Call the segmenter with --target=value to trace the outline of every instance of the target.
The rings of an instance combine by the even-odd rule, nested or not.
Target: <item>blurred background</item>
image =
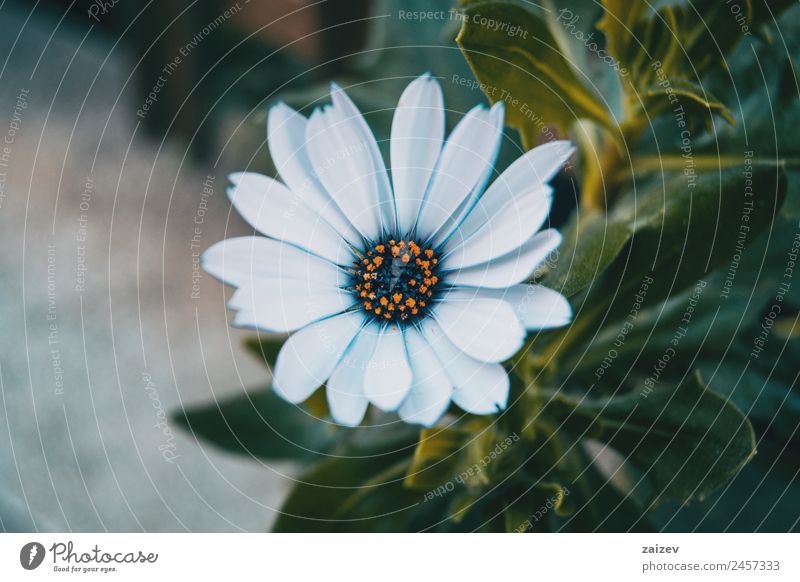
[[[226,454],[199,443],[169,422],[169,414],[187,405],[210,402],[268,383],[267,370],[241,347],[246,333],[229,328],[224,303],[229,291],[197,269],[199,252],[222,238],[247,232],[246,226],[230,210],[224,191],[228,171],[246,169],[270,170],[264,143],[266,103],[288,86],[308,108],[326,93],[329,79],[358,79],[359,72],[400,55],[378,55],[368,48],[376,36],[398,34],[396,14],[380,4],[357,0],[318,2],[299,0],[68,1],[0,2],[0,224],[2,249],[0,322],[0,531],[262,531],[268,527],[296,469],[290,463],[272,465]],[[407,70],[388,80],[402,86],[420,65],[409,60]],[[459,57],[448,40],[440,58]],[[357,87],[362,99],[369,98],[371,86]]]

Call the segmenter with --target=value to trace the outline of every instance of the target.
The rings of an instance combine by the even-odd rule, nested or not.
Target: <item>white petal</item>
[[[515,313],[526,329],[531,330],[551,329],[569,324],[572,319],[572,309],[568,299],[556,291],[546,287],[530,284],[532,285],[515,285],[505,289],[462,289],[463,292],[470,293],[475,297],[485,297],[499,299],[503,299],[511,304]]]
[[[364,318],[362,314],[357,312],[350,312],[319,321],[300,330],[291,336],[280,350],[275,367],[273,381],[273,388],[277,394],[290,402],[297,403],[306,399],[321,385],[326,381],[340,360],[344,352],[362,325]]]
[[[391,131],[391,156],[393,188],[396,202],[399,230],[399,235],[403,236],[414,227],[421,203],[441,150],[444,137],[445,125],[442,90],[437,80],[426,74],[409,84],[403,93],[394,114]]]
[[[229,308],[239,310],[233,320],[233,325],[272,332],[281,333],[293,331],[320,319],[339,313],[353,306],[355,299],[352,293],[333,287],[322,285],[313,281],[294,279],[262,279],[253,284],[239,288],[228,303]]]
[[[500,257],[484,263],[453,271],[453,265],[445,259],[443,265],[445,275],[444,279],[448,284],[480,287],[497,288],[509,287],[525,280],[535,271],[560,244],[562,239],[560,234],[554,229],[549,229],[536,234],[520,247]]]
[[[478,182],[486,179],[497,155],[502,134],[502,118],[503,106],[501,100],[489,112],[478,105],[462,118],[449,137],[440,156],[420,211],[417,228],[421,237],[435,237],[441,228],[451,221],[458,210],[468,203],[468,197],[485,185]]]
[[[492,260],[518,248],[531,238],[540,228],[549,214],[552,189],[545,185],[509,199],[503,204],[493,205],[491,199],[487,205],[482,198],[447,243],[445,249],[445,254],[451,268],[462,268]]]
[[[375,185],[377,189],[377,201],[380,205],[381,221],[384,233],[396,231],[395,204],[385,164],[375,137],[363,116],[356,106],[346,93],[334,81],[331,85],[331,96],[333,107],[339,110],[342,117],[354,126],[361,140],[365,145],[371,158],[375,174]]]
[[[550,181],[574,152],[575,148],[570,141],[554,141],[534,148],[513,162],[490,186],[486,191],[485,196],[491,199],[505,200],[537,187]]]
[[[453,395],[453,401],[465,411],[475,414],[493,414],[506,407],[508,399],[510,383],[508,376],[502,364],[482,362],[469,356],[457,348],[447,337],[436,322],[429,318],[421,326],[423,335],[435,352],[455,389]]]
[[[299,196],[274,179],[256,173],[240,172],[228,176],[232,184],[228,189],[228,195],[236,209],[251,226],[270,237],[297,245],[337,264],[349,264],[353,257],[350,248],[340,234],[304,203]]]
[[[434,311],[436,320],[450,340],[463,352],[481,361],[488,362],[500,362],[511,357],[522,347],[525,337],[525,332],[509,303],[498,299],[481,297],[475,298],[471,297],[469,292],[456,289],[447,293],[442,302],[436,306]]]
[[[407,394],[411,384],[412,375],[408,360],[403,333],[397,328],[386,327],[381,329],[377,344],[364,377],[364,392],[371,402],[380,409],[386,411],[396,410]]]
[[[315,175],[305,147],[307,119],[283,103],[279,103],[271,108],[268,115],[268,146],[273,163],[287,186],[351,243],[357,243],[360,239],[358,234],[324,188]]]
[[[446,412],[452,393],[452,386],[441,364],[429,345],[416,329],[410,327],[406,332],[406,340],[413,371],[413,379],[411,389],[399,409],[399,416],[408,423],[417,423],[427,426],[431,426]]]
[[[501,364],[485,363],[475,369],[473,373],[463,380],[460,386],[453,393],[453,402],[466,412],[478,415],[493,414],[503,410],[507,407],[510,385],[510,381],[507,373]]]
[[[326,387],[327,399],[332,418],[338,423],[348,426],[357,426],[362,420],[367,409],[369,402],[363,391],[364,375],[375,348],[377,336],[376,330],[371,326],[366,326],[356,337],[328,381]]]
[[[504,119],[504,110],[502,106],[495,106],[489,113],[490,123],[496,125],[499,132],[498,139],[491,163],[487,165],[470,193],[451,216],[447,218],[432,241],[435,246],[440,246],[450,239],[477,203],[484,191],[489,178],[495,170],[494,164],[500,149]]]
[[[315,173],[330,195],[354,227],[365,237],[374,241],[380,236],[381,228],[379,201],[377,192],[376,171],[364,140],[359,134],[354,120],[343,118],[338,111],[329,106],[321,110],[314,110],[307,124],[307,150]]]
[[[524,223],[531,234],[540,228],[549,213],[552,200],[552,191],[544,185],[551,179],[574,152],[574,146],[568,141],[556,141],[532,149],[516,160],[494,181],[475,205],[467,209],[466,218],[458,222],[458,229],[448,235],[447,249],[451,251],[475,233],[505,207],[510,203],[535,191],[541,198],[541,205],[530,223]],[[497,228],[502,228],[498,220],[492,221]],[[444,237],[439,242],[444,242]]]
[[[206,250],[201,257],[201,263],[204,270],[226,283],[238,287],[252,284],[257,280],[275,278],[308,280],[331,286],[343,286],[347,280],[347,275],[342,269],[327,261],[289,244],[260,236],[249,236],[228,239],[218,242]]]

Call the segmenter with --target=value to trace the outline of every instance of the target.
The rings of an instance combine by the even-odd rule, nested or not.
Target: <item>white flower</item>
[[[331,414],[340,424],[359,425],[370,402],[383,411],[397,411],[405,421],[430,426],[442,416],[451,401],[472,414],[491,414],[506,407],[510,382],[502,364],[522,347],[527,331],[566,325],[573,315],[567,299],[551,289],[523,283],[562,241],[556,229],[539,230],[548,217],[553,192],[547,183],[574,151],[569,141],[551,142],[521,156],[485,190],[501,143],[504,111],[502,103],[469,110],[445,141],[445,117],[441,87],[427,74],[413,81],[402,95],[391,125],[391,182],[373,134],[355,105],[337,85],[332,86],[332,104],[314,111],[308,120],[284,104],[273,106],[268,117],[268,149],[284,183],[251,172],[233,173],[228,193],[236,209],[257,230],[266,235],[228,239],[213,245],[203,256],[204,269],[237,289],[228,306],[237,311],[232,324],[272,332],[295,332],[282,347],[274,370],[273,389],[290,403],[302,402],[324,383]]]

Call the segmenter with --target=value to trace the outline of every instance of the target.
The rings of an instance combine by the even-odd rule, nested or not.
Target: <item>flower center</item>
[[[439,261],[434,251],[429,248],[423,249],[414,241],[390,240],[376,245],[368,251],[363,259],[355,262],[354,291],[361,303],[364,310],[375,317],[388,321],[409,321],[422,317],[430,306],[439,277],[436,275]]]

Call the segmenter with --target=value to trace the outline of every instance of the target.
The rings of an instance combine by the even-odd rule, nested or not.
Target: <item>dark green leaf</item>
[[[646,13],[649,6],[644,2],[620,0],[603,0],[604,14],[596,27],[606,35],[606,44],[608,52],[623,63],[630,64],[635,53],[641,50],[639,46],[640,40],[634,36],[634,29],[639,21]]]
[[[755,454],[755,439],[752,427],[745,416],[727,400],[705,388],[697,373],[673,388],[662,384],[651,385],[643,383],[636,392],[594,403],[584,403],[579,407],[599,415],[603,429],[602,440],[629,457],[644,473],[652,485],[654,503],[664,499],[672,499],[682,502],[704,498],[714,490],[724,484],[744,466]]]
[[[281,509],[281,513],[272,529],[278,532],[324,532],[343,531],[347,532],[404,531],[425,527],[427,518],[435,519],[440,509],[439,500],[426,501],[423,495],[403,487],[403,479],[409,463],[416,431],[392,423],[379,427],[364,427],[352,432],[352,439],[337,450],[339,456],[333,456],[317,463],[299,478]]]
[[[720,174],[697,174],[691,185],[685,176],[674,178],[666,186],[656,185],[644,193],[635,191],[620,201],[609,215],[590,211],[577,211],[564,230],[564,242],[557,255],[549,264],[541,279],[542,283],[571,297],[599,277],[614,262],[614,266],[595,289],[595,294],[608,302],[624,289],[635,292],[644,274],[655,273],[671,279],[659,283],[661,291],[649,294],[651,300],[680,290],[736,253],[737,236],[746,204],[753,203],[753,207],[744,224],[748,229],[747,245],[756,239],[758,233],[769,225],[785,197],[786,185],[782,170],[777,168],[755,166],[753,170],[754,195],[745,195],[745,179],[741,171],[728,169]],[[631,296],[621,295],[626,306],[630,304]],[[621,252],[630,241],[628,252]]]
[[[422,491],[431,490],[449,482],[454,486],[462,485],[471,488],[479,488],[489,483],[489,459],[503,453],[513,442],[510,437],[500,437],[491,422],[485,419],[472,419],[461,424],[442,428],[424,429],[420,434],[420,438],[405,480],[405,486]]]
[[[568,516],[571,512],[571,507],[568,502],[570,491],[559,483],[551,482],[541,482],[529,488],[519,496],[508,496],[512,499],[504,510],[505,526],[507,532],[518,533],[536,532],[549,530],[550,517],[554,514],[558,516]]]
[[[721,222],[717,230],[737,231],[743,244],[733,243],[731,249],[735,254],[720,263],[722,267],[707,276],[700,276],[707,285],[697,281],[684,291],[672,291],[667,298],[651,300],[649,296],[659,297],[664,294],[654,286],[670,286],[677,275],[668,271],[666,283],[649,273],[642,273],[636,287],[620,282],[626,291],[620,292],[602,327],[597,321],[582,322],[586,317],[579,317],[578,323],[591,333],[566,332],[575,342],[562,351],[559,364],[562,369],[571,370],[588,383],[603,383],[613,388],[635,368],[649,374],[674,337],[679,333],[679,344],[669,367],[662,372],[666,377],[680,377],[694,359],[722,358],[730,349],[736,335],[748,334],[748,342],[758,335],[764,309],[775,295],[783,277],[786,260],[796,234],[796,221],[780,216],[759,237],[758,230],[762,227],[757,220],[724,226]],[[800,293],[793,287],[785,294],[786,301],[800,303]],[[786,214],[788,199],[779,212]],[[695,288],[698,284],[702,287],[697,294]]]
[[[636,2],[632,9],[630,3],[615,1],[604,1],[605,15],[598,24],[598,28],[604,31],[609,51],[622,65],[628,74],[623,76],[623,87],[629,94],[636,94],[643,88],[652,84],[656,77],[656,68],[660,68],[669,77],[676,76],[681,69],[682,38],[675,6],[665,6],[656,11],[644,3]]]
[[[330,450],[334,444],[335,428],[317,419],[301,408],[285,401],[267,389],[261,391],[226,399],[217,403],[193,408],[173,414],[173,419],[193,435],[229,451],[265,460],[284,459],[310,459]]]
[[[613,479],[601,473],[597,457],[578,446],[568,460],[574,465],[573,472],[576,478],[567,482],[570,494],[568,498],[572,511],[567,517],[553,516],[551,530],[556,531],[581,532],[651,532],[652,528],[645,510],[637,504],[634,496],[621,493]]]
[[[696,181],[682,176],[673,179],[664,187],[655,187],[643,195],[637,192],[632,193],[615,207],[612,220],[627,220],[635,231],[626,252],[621,253],[593,290],[593,301],[605,302],[619,298],[607,316],[610,322],[627,313],[644,276],[651,274],[655,281],[648,292],[644,305],[650,305],[682,290],[704,277],[755,241],[759,233],[771,224],[785,197],[786,185],[784,174],[780,168],[764,166],[752,166],[752,178],[745,178],[741,169],[729,169],[718,173],[696,174]],[[746,179],[752,179],[752,191],[748,192]],[[749,235],[742,241],[740,234],[744,228]]]
[[[772,14],[777,15],[796,2],[789,0],[769,3],[769,10],[763,0],[743,0],[735,6],[741,10],[735,14],[728,3],[711,0],[696,0],[674,3],[655,10],[643,2],[626,2],[619,0],[602,0],[605,12],[597,27],[604,32],[609,52],[632,73],[626,77],[626,89],[636,92],[649,85],[653,78],[653,64],[659,62],[669,78],[697,80],[710,69],[726,67],[726,58],[743,38],[753,34],[754,30],[772,21]]]
[[[797,508],[800,497],[800,480],[796,471],[800,464],[800,455],[796,447],[786,446],[785,442],[761,438],[758,443],[758,453],[753,460],[738,473],[729,484],[705,501],[681,507],[676,503],[665,503],[654,510],[649,518],[663,531],[674,532],[707,532],[711,533],[728,532],[735,533],[770,532],[783,533],[800,531]]]
[[[245,341],[245,348],[257,358],[265,363],[269,369],[273,370],[279,352],[283,344],[288,339],[284,336],[270,336],[261,334],[257,336],[250,338]]]
[[[667,79],[662,83],[643,89],[641,95],[644,109],[652,116],[658,112],[672,107],[670,99],[676,98],[688,116],[692,118],[700,118],[707,117],[714,113],[720,114],[729,124],[735,124],[735,120],[730,110],[721,102],[702,87],[689,81],[678,79]]]
[[[317,464],[307,473],[302,475],[281,508],[281,513],[273,527],[274,532],[352,532],[407,531],[410,513],[424,500],[418,493],[413,494],[401,486],[407,461],[395,455],[379,455],[365,458],[330,458]]]
[[[579,210],[573,214],[568,223],[562,230],[563,243],[541,274],[541,283],[547,286],[558,290],[567,297],[572,296],[587,286],[605,270],[619,254],[629,240],[633,232],[633,226],[629,220],[617,220],[600,212]]]
[[[507,2],[487,2],[469,6],[465,11],[461,31],[456,39],[477,78],[483,85],[484,91],[492,102],[506,101],[506,122],[520,131],[526,150],[537,144],[537,137],[547,125],[557,125],[566,130],[576,119],[591,119],[607,127],[612,127],[609,113],[596,96],[586,87],[562,52],[545,22],[546,14],[534,5],[529,9]]]

